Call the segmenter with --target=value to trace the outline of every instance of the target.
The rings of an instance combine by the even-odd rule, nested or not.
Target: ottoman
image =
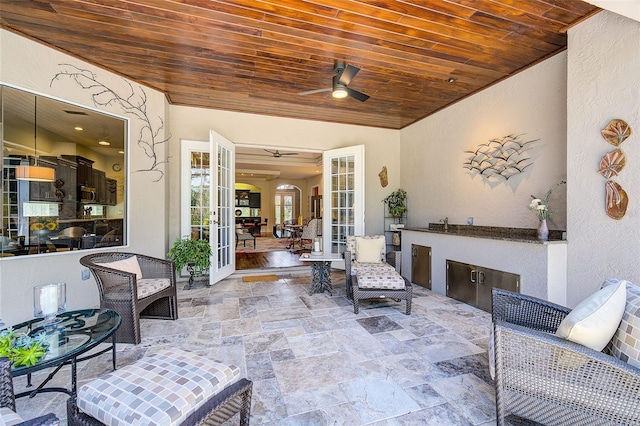
[[[394,270],[387,272],[387,271],[374,274],[360,274],[352,277],[353,283],[352,289],[353,299],[354,313],[359,313],[359,301],[369,299],[383,299],[388,298],[398,300],[405,300],[406,305],[405,314],[410,316],[411,310],[412,287],[410,282],[404,278]]]
[[[240,412],[240,425],[249,425],[252,382],[245,379],[239,379],[240,371],[238,367],[219,363],[193,353],[176,349],[167,349],[146,357],[94,380],[80,387],[77,394],[67,400],[68,425],[160,425],[165,426],[207,424],[220,424]]]

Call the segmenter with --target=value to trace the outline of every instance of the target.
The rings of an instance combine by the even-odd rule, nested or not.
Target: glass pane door
[[[335,150],[325,151],[323,155],[324,170],[323,171],[324,187],[328,189],[327,196],[323,198],[323,234],[331,237],[324,239],[324,252],[343,253],[346,247],[346,235],[363,235],[364,228],[364,146],[360,145]]]

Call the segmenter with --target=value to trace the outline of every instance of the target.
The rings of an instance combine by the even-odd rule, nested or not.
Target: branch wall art
[[[137,145],[149,159],[149,166],[145,168],[136,170],[135,172],[151,172],[158,175],[154,182],[162,180],[164,173],[160,166],[168,162],[170,158],[159,158],[157,149],[159,145],[168,142],[171,136],[160,138],[160,133],[164,128],[164,122],[162,116],[154,119],[147,114],[147,95],[142,87],[135,88],[132,84],[123,79],[126,85],[124,89],[118,90],[111,88],[100,82],[96,74],[88,70],[79,68],[70,64],[60,64],[64,69],[54,75],[49,86],[64,78],[70,79],[90,93],[94,106],[99,107],[118,106],[124,114],[140,122],[141,127],[137,137]]]

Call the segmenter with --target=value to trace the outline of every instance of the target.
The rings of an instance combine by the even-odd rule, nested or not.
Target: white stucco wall
[[[366,233],[380,233],[383,228],[383,218],[384,212],[382,199],[400,186],[400,131],[359,126],[303,120],[180,106],[170,106],[170,113],[172,162],[180,158],[179,139],[194,140],[208,140],[210,129],[214,130],[235,144],[266,145],[295,150],[296,148],[325,150],[357,145],[365,145],[365,180],[366,184],[365,209]],[[179,179],[174,175],[180,172],[174,168],[170,179],[171,189],[171,239],[179,235]],[[385,189],[381,187],[378,175],[384,165],[388,168],[389,184]]]
[[[407,190],[409,202],[409,225],[419,228],[448,216],[451,224],[467,224],[467,217],[474,217],[474,225],[532,228],[537,227],[537,218],[527,208],[532,194],[541,197],[557,182],[566,177],[566,52],[553,57],[423,120],[401,131],[401,186]],[[474,150],[481,144],[506,135],[523,133],[523,140],[540,139],[529,153],[536,162],[522,173],[507,180],[485,180],[480,175],[472,176],[462,167],[469,155],[465,150]],[[551,208],[559,210],[549,223],[550,229],[566,229],[565,197],[566,189],[563,185],[553,194]]]
[[[639,213],[640,189],[640,23],[609,12],[603,11],[569,30],[567,125],[568,153],[567,169],[570,183],[568,187],[568,238],[569,242],[568,263],[568,304],[573,306],[598,288],[604,279],[612,277],[626,278],[640,284],[640,217]],[[634,134],[619,146],[627,155],[627,165],[617,178],[612,178],[628,193],[629,203],[626,215],[620,220],[610,219],[605,212],[605,179],[597,173],[601,157],[615,148],[601,137],[600,132],[613,119],[623,119],[632,127]]]
[[[7,323],[14,323],[33,317],[32,286],[52,282],[67,282],[68,310],[99,306],[97,287],[93,279],[82,282],[79,258],[87,252],[43,254],[0,259],[0,317]],[[129,86],[122,77],[89,65],[79,60],[7,31],[0,29],[0,44],[1,82],[80,105],[94,108],[89,91],[83,89],[70,79],[61,79],[52,84],[52,78],[68,64],[94,72],[100,82],[122,93],[126,92]],[[135,171],[127,176],[129,187],[129,246],[123,249],[161,257],[165,256],[167,249],[167,177],[155,183],[159,176],[156,172],[136,172],[150,167],[150,159],[136,143],[142,124],[140,120],[127,116],[130,120],[128,157],[130,170]],[[147,97],[147,112],[155,128],[160,125],[159,119],[165,116],[165,99],[163,94],[144,87]],[[126,116],[117,105],[97,109],[122,117]],[[161,144],[155,148],[160,160],[167,157],[166,144]],[[159,140],[163,139],[167,126],[159,132]],[[135,83],[130,82],[137,89],[141,87]],[[161,170],[167,171],[168,166],[162,166]]]

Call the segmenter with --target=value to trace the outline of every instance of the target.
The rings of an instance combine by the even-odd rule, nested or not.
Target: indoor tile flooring
[[[494,387],[488,373],[487,350],[491,319],[488,313],[414,285],[413,307],[411,316],[404,315],[404,302],[372,302],[363,304],[358,315],[354,315],[352,306],[345,296],[344,272],[334,270],[332,277],[334,288],[333,296],[309,293],[310,273],[278,274],[279,281],[243,282],[242,277],[230,277],[212,287],[201,285],[179,291],[179,321],[142,320],[143,341],[139,346],[118,344],[118,365],[122,366],[161,348],[176,347],[194,351],[211,358],[240,366],[244,376],[253,381],[251,425],[495,425]],[[17,402],[18,412],[26,419],[52,410],[66,423],[66,395],[61,393],[44,393],[32,398],[20,398]],[[105,354],[79,365],[78,380],[81,384],[110,370],[110,354]],[[51,381],[53,385],[69,386],[68,366]],[[14,380],[17,393],[25,388],[25,376]],[[44,377],[44,373],[33,374],[35,384]]]

